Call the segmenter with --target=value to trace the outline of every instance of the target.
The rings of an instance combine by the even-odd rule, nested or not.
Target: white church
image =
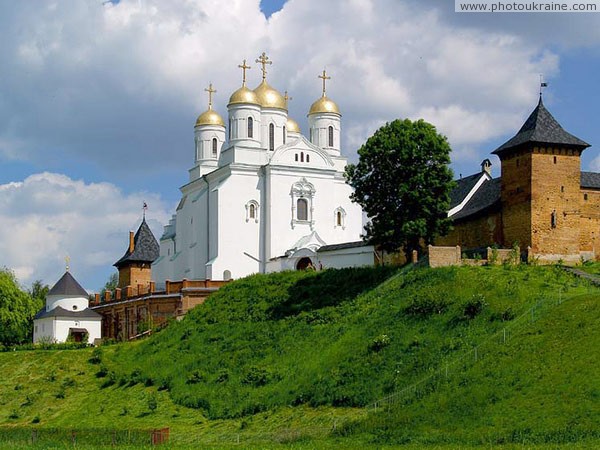
[[[212,83],[207,90],[209,96],[208,109],[199,116],[195,124],[195,152],[194,165],[189,171],[189,182],[181,187],[182,197],[160,240],[160,256],[152,265],[152,277],[159,285],[168,280],[195,279],[226,280],[253,274],[292,269],[360,266],[374,264],[374,248],[362,242],[362,209],[350,200],[352,189],[345,181],[344,171],[348,161],[341,155],[341,115],[337,104],[326,96],[326,71],[322,72],[322,95],[312,105],[308,113],[309,138],[302,135],[298,124],[288,116],[287,105],[288,98],[269,85],[266,79],[266,66],[272,63],[263,52],[256,62],[262,66],[262,82],[253,90],[246,86],[246,60],[242,65],[242,86],[229,97],[227,125],[220,115],[212,109]]]

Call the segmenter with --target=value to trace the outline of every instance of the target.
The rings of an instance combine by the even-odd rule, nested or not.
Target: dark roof
[[[555,144],[576,147],[583,149],[589,147],[589,144],[565,131],[545,107],[540,96],[538,105],[530,115],[516,135],[491,153],[499,155],[510,149],[530,143],[549,144]]]
[[[88,294],[85,290],[75,279],[68,270],[50,290],[47,295],[49,296],[54,295],[79,295],[84,297],[88,297]]]
[[[151,263],[159,257],[159,245],[152,232],[146,222],[144,218],[134,237],[134,248],[133,252],[129,252],[129,247],[123,257],[114,264],[117,268],[132,262],[144,262]]]
[[[92,319],[101,318],[102,316],[94,311],[88,308],[80,311],[69,311],[59,306],[49,311],[48,312],[44,306],[35,316],[34,319],[40,319],[50,317],[64,317],[78,319]]]
[[[451,217],[455,221],[486,211],[491,208],[500,205],[500,196],[501,192],[500,187],[500,178],[496,178],[491,180],[484,182],[467,203],[460,211]]]
[[[449,209],[453,208],[460,204],[478,182],[483,174],[484,173],[481,172],[465,177],[455,181],[455,186],[450,195],[451,200]]]
[[[580,186],[583,188],[600,189],[600,173],[592,172],[583,172],[582,170],[581,175]]]
[[[362,247],[372,245],[367,242],[363,241],[355,241],[353,242],[349,242],[337,244],[325,245],[320,247],[316,252],[321,252],[337,250],[343,249],[354,248]]]

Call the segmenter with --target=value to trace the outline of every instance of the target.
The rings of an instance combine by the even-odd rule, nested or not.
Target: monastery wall
[[[493,213],[467,221],[455,223],[452,230],[445,236],[437,237],[435,240],[436,245],[448,246],[453,245],[460,245],[465,248],[476,248],[486,246],[498,245],[502,243],[502,217],[500,213]]]

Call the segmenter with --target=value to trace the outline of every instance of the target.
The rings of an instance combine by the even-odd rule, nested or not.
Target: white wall
[[[87,308],[89,304],[89,299],[85,297],[77,296],[53,295],[47,297],[46,302],[46,311],[51,311],[57,307],[61,307],[68,311],[81,311]]]
[[[92,344],[96,338],[101,338],[101,318],[90,320],[92,319],[77,320],[68,318],[52,317],[40,319],[34,320],[34,329],[33,342],[37,343],[43,340],[49,340],[57,343],[66,342],[68,337],[70,328],[83,328],[88,330],[88,343]]]

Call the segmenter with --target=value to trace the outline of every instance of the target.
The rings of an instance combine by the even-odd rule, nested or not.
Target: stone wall
[[[466,247],[472,248],[484,246],[491,246],[495,244],[499,245],[503,242],[502,237],[502,217],[500,213],[495,212],[469,221],[455,223],[452,230],[445,236],[436,237],[434,244],[444,246],[451,246],[460,245]]]
[[[460,246],[436,246],[428,245],[428,258],[429,266],[433,268],[438,267],[442,267],[456,265],[461,265],[461,250]]]
[[[531,242],[531,214],[530,203],[532,196],[531,178],[532,164],[531,153],[525,150],[518,152],[514,152],[501,158],[502,169],[501,188],[502,220],[503,226],[502,239],[499,243],[503,246],[510,246],[517,241],[522,246],[528,246]]]

